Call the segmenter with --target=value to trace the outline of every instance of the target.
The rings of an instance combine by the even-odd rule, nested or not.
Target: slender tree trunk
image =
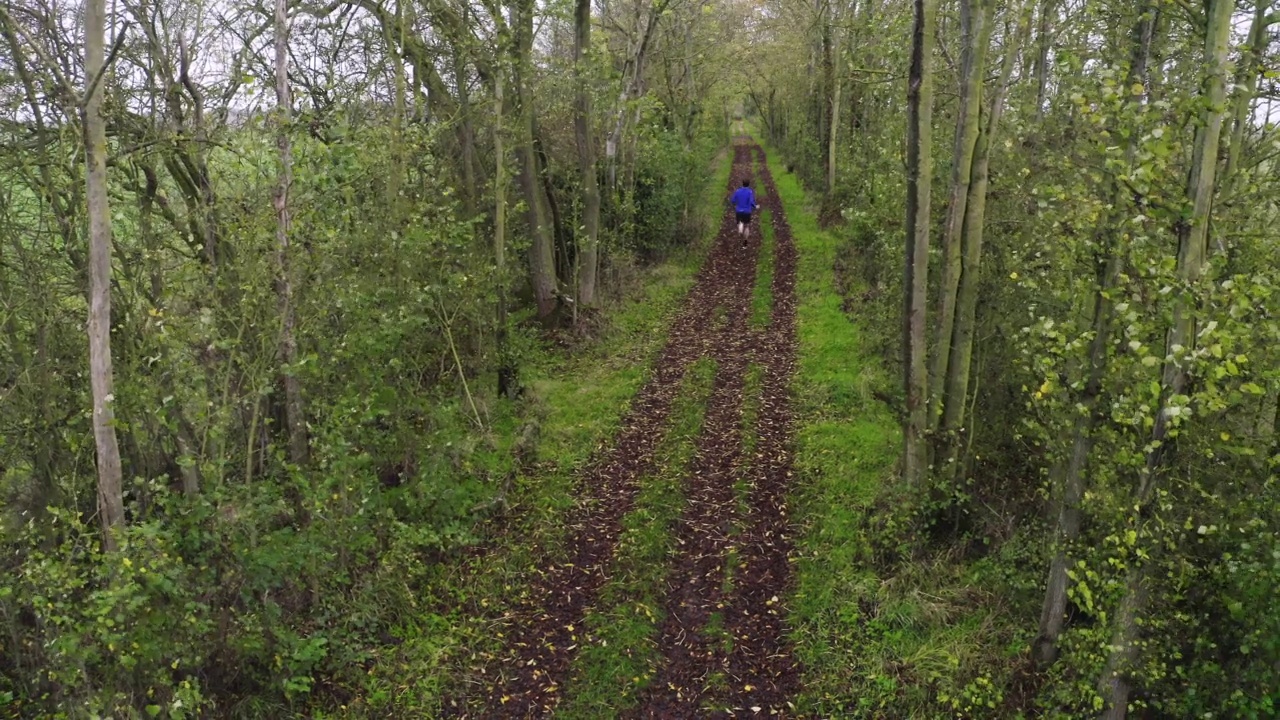
[[[1016,30],[1006,40],[1006,48],[998,84],[987,113],[986,126],[981,129],[975,149],[969,200],[966,205],[962,239],[963,249],[956,303],[956,313],[949,345],[952,358],[947,364],[943,400],[941,428],[945,450],[937,465],[945,476],[954,480],[963,468],[963,450],[969,444],[961,435],[972,433],[966,414],[976,321],[976,312],[980,280],[991,150],[997,136],[1009,85],[1025,32],[1027,18],[1020,16]],[[1020,12],[1016,4],[1010,6],[1011,11]],[[994,6],[988,6],[987,12],[992,12]]]
[[[1037,39],[1037,53],[1034,73],[1037,85],[1036,106],[1037,121],[1042,121],[1047,111],[1046,105],[1049,74],[1048,70],[1051,45],[1052,20],[1057,11],[1057,0],[1042,0],[1038,14]]]
[[[1226,113],[1226,86],[1233,0],[1211,0],[1207,13],[1205,49],[1205,83],[1202,93],[1206,101],[1201,124],[1197,131],[1187,195],[1192,208],[1191,217],[1179,225],[1177,270],[1189,293],[1196,293],[1204,270],[1221,135]],[[1128,572],[1124,597],[1116,614],[1109,658],[1098,684],[1098,691],[1104,701],[1103,719],[1118,720],[1125,717],[1131,685],[1128,674],[1138,659],[1141,640],[1140,618],[1145,609],[1147,594],[1146,567],[1135,558]],[[1162,381],[1162,400],[1155,418],[1151,441],[1135,499],[1134,523],[1142,525],[1149,510],[1147,506],[1163,471],[1168,454],[1168,438],[1173,420],[1167,410],[1171,399],[1184,393],[1188,378],[1186,368],[1176,360],[1165,364]],[[1185,296],[1175,307],[1172,325],[1167,337],[1167,353],[1172,356],[1175,348],[1193,349],[1195,342],[1195,301]]]
[[[1255,11],[1245,49],[1235,77],[1235,93],[1232,122],[1232,129],[1228,149],[1228,156],[1223,177],[1224,185],[1233,181],[1241,158],[1246,130],[1250,123],[1249,114],[1257,94],[1258,80],[1262,70],[1260,61],[1265,55],[1270,38],[1267,27],[1275,20],[1267,17],[1272,0],[1256,0]]]
[[[1113,176],[1111,190],[1113,214],[1099,231],[1098,243],[1102,262],[1094,297],[1091,327],[1092,337],[1088,361],[1088,374],[1084,389],[1078,399],[1081,415],[1074,424],[1069,454],[1050,468],[1050,485],[1057,507],[1049,541],[1054,554],[1050,564],[1038,635],[1033,645],[1033,658],[1043,668],[1057,661],[1058,640],[1065,625],[1069,561],[1068,552],[1079,536],[1081,524],[1081,505],[1084,495],[1095,428],[1106,413],[1098,404],[1107,365],[1114,309],[1113,290],[1119,278],[1123,249],[1117,245],[1125,217],[1125,192]],[[1155,23],[1155,6],[1148,5],[1131,33],[1132,57],[1127,77],[1130,85],[1146,75]],[[1131,162],[1137,151],[1136,137],[1129,142],[1126,154],[1127,161]]]
[[[591,41],[591,0],[576,0],[574,54],[576,87],[575,92],[575,136],[578,147],[580,173],[583,187],[583,245],[579,252],[579,278],[578,301],[581,306],[590,307],[595,304],[598,266],[598,242],[601,204],[593,133],[591,132],[592,104],[586,76],[586,57]]]
[[[292,163],[289,127],[291,120],[291,101],[287,67],[287,54],[289,31],[286,0],[276,0],[274,17],[275,29],[275,69],[277,112],[277,134],[276,141],[280,166],[274,204],[277,215],[276,240],[277,300],[281,323],[279,350],[285,393],[285,408],[290,461],[298,465],[307,465],[309,452],[302,393],[295,367],[297,359],[296,323],[290,267],[290,221],[289,194],[292,182]]]
[[[840,80],[840,73],[833,72],[831,78],[832,84],[831,88],[830,119],[827,152],[827,195],[832,195],[835,191],[837,176],[837,142],[840,123],[840,113],[842,84]]]
[[[926,476],[928,455],[926,443],[928,378],[927,371],[925,321],[926,317],[930,203],[932,168],[931,156],[933,79],[931,64],[934,43],[937,0],[913,0],[914,13],[911,59],[908,88],[907,151],[906,262],[904,281],[904,358],[906,405],[903,475],[909,487],[921,487]]]
[[[86,189],[89,229],[89,306],[88,329],[93,416],[92,424],[96,450],[98,478],[97,501],[105,549],[114,550],[116,546],[113,530],[125,522],[122,491],[122,466],[114,422],[114,387],[111,348],[111,267],[112,231],[108,195],[106,128],[101,108],[104,91],[105,59],[105,0],[85,0],[85,67],[86,89],[83,114],[86,155]]]
[[[638,95],[644,66],[651,40],[659,18],[669,3],[669,0],[656,0],[649,9],[645,22],[645,26],[638,43],[634,47],[628,47],[627,67],[623,71],[623,86],[616,103],[613,128],[606,140],[605,156],[608,175],[608,191],[615,196],[617,192],[617,166],[626,120],[627,103]],[[639,23],[639,12],[635,20]]]
[[[396,6],[397,24],[401,37],[392,39],[390,27],[384,26],[387,53],[393,65],[392,72],[394,82],[392,114],[390,130],[391,138],[391,166],[387,184],[387,201],[391,210],[393,226],[399,230],[403,214],[402,189],[406,173],[403,134],[404,119],[406,107],[406,82],[404,62],[400,49],[404,47],[404,39],[405,25],[403,17],[403,0],[397,0]]]
[[[456,47],[453,55],[454,73],[458,88],[458,95],[461,120],[458,131],[461,151],[464,211],[469,219],[475,216],[479,201],[475,165],[475,129],[470,96],[465,75],[465,65],[462,58],[462,50]]]
[[[39,171],[39,191],[47,203],[57,225],[63,246],[70,249],[78,246],[75,211],[80,204],[70,199],[55,184],[52,171],[55,161],[50,151],[50,134],[44,120],[42,104],[37,93],[36,82],[26,61],[22,46],[6,15],[0,29],[8,44],[13,65],[21,82],[35,128]],[[37,406],[41,408],[33,455],[33,464],[38,485],[37,494],[51,504],[59,494],[57,482],[62,452],[56,436],[55,403],[37,399]],[[47,331],[50,311],[57,304],[42,291],[41,311],[35,320],[34,365],[34,388],[42,399],[54,386],[48,354]],[[77,285],[87,295],[89,290],[87,269],[82,262],[73,262]],[[17,253],[22,254],[24,244],[16,237],[11,239]],[[43,513],[48,504],[33,503]]]
[[[1079,535],[1081,524],[1081,503],[1084,497],[1085,475],[1093,445],[1093,429],[1099,420],[1098,403],[1106,366],[1113,306],[1109,291],[1114,286],[1119,274],[1120,254],[1111,248],[1094,300],[1088,381],[1079,399],[1081,417],[1077,421],[1068,458],[1058,462],[1050,469],[1050,484],[1057,494],[1057,510],[1050,542],[1055,551],[1050,566],[1040,621],[1040,631],[1033,647],[1034,660],[1044,668],[1056,661],[1058,654],[1057,642],[1065,623],[1069,564],[1068,551]]]
[[[526,216],[532,241],[530,252],[532,282],[538,317],[545,320],[557,309],[558,301],[553,233],[541,179],[540,167],[535,146],[534,108],[529,86],[531,81],[533,29],[533,0],[516,0],[514,7],[516,24],[514,31],[516,56],[514,60],[514,83],[518,130],[516,152],[519,168],[519,182],[527,204]]]
[[[508,347],[507,277],[505,257],[506,245],[506,204],[507,186],[503,120],[505,83],[502,56],[500,51],[494,71],[494,120],[493,141],[495,160],[494,191],[494,255],[497,278],[496,306],[497,318],[496,341],[499,362],[498,373],[498,394],[513,400],[517,389],[516,369],[512,362]]]
[[[820,26],[821,56],[821,84],[818,95],[815,99],[815,108],[819,131],[817,137],[820,149],[829,149],[833,144],[835,131],[830,121],[834,111],[832,107],[835,93],[835,67],[833,29],[833,17],[834,9],[830,0],[819,0],[818,17]],[[824,177],[830,177],[832,170],[829,153],[823,153]],[[829,184],[827,188],[829,193],[833,187]]]
[[[951,344],[962,265],[962,238],[971,181],[973,160],[980,129],[983,88],[994,7],[992,0],[960,0],[960,17],[963,40],[961,56],[961,76],[960,95],[954,142],[950,195],[944,227],[942,276],[939,292],[938,331],[931,374],[932,392],[930,400],[929,429],[954,431],[954,428],[942,428],[941,419],[943,410],[945,385],[952,356]],[[946,442],[939,436],[937,444]]]

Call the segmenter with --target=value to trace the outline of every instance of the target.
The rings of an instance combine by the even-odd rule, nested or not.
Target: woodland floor
[[[761,148],[743,137],[735,142],[729,189],[750,177],[762,209],[744,247],[728,208],[706,260],[676,317],[649,379],[633,399],[617,433],[578,476],[576,501],[568,512],[566,539],[534,560],[523,595],[492,622],[501,649],[480,657],[468,692],[446,704],[454,715],[465,717],[593,716],[604,707],[624,717],[788,716],[794,713],[790,701],[798,690],[799,670],[785,634],[782,603],[792,582],[790,530],[785,496],[792,476],[793,423],[788,389],[796,366],[796,253],[787,219]],[[638,632],[622,633],[638,616]]]

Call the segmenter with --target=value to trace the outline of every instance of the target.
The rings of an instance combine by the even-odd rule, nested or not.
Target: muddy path
[[[578,500],[567,521],[566,550],[548,554],[526,581],[528,591],[496,624],[504,639],[504,650],[476,682],[482,691],[449,704],[455,716],[500,718],[552,716],[568,681],[586,620],[608,579],[625,515],[634,507],[640,480],[654,469],[655,453],[667,432],[674,398],[690,365],[704,356],[714,359],[716,371],[694,454],[682,476],[684,507],[673,531],[676,551],[666,569],[664,610],[655,641],[660,659],[656,674],[638,694],[638,707],[623,714],[634,717],[790,716],[788,700],[797,690],[798,670],[786,641],[781,603],[791,579],[785,497],[791,473],[791,420],[788,390],[795,363],[795,252],[785,215],[759,147],[741,138],[735,144],[730,189],[750,177],[764,207],[770,208],[774,234],[771,315],[763,331],[748,328],[761,236],[758,219],[745,246],[738,237],[732,211],[727,209],[712,248],[675,320],[649,380],[636,396],[616,438],[581,475]],[[743,421],[747,371],[754,363],[761,377],[755,388],[751,453],[745,453]]]

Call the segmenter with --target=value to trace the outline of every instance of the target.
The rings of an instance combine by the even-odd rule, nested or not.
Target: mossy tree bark
[[[937,0],[914,0],[911,59],[908,82],[907,150],[906,257],[904,283],[903,345],[905,400],[903,480],[913,489],[922,486],[928,470],[928,456],[926,439],[928,379],[925,321],[927,312],[927,284],[932,165],[931,161],[933,76],[931,65],[934,44]]]

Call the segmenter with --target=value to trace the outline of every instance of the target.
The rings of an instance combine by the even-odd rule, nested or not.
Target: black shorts
[[[750,224],[752,217],[752,212],[735,212],[737,222],[743,224]]]

